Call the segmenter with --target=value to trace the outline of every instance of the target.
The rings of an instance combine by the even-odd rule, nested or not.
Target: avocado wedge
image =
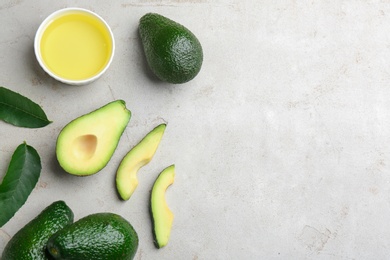
[[[160,124],[151,131],[135,146],[125,155],[120,164],[117,171],[116,180],[116,184],[117,190],[121,199],[125,200],[129,200],[138,185],[138,181],[137,174],[140,168],[144,166],[149,163],[152,159],[158,147],[166,128],[166,124]]]
[[[151,210],[153,222],[153,228],[155,243],[156,247],[161,248],[167,245],[170,235],[174,216],[167,204],[165,197],[165,193],[167,188],[174,182],[175,174],[175,166],[171,165],[163,170],[159,175],[156,180],[153,186],[151,194]]]

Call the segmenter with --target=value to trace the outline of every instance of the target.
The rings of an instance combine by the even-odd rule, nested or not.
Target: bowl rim
[[[68,7],[57,10],[46,17],[41,23],[36,32],[34,39],[34,50],[36,58],[42,69],[53,78],[61,82],[71,85],[84,85],[90,83],[94,81],[104,74],[111,64],[114,57],[115,51],[115,41],[113,33],[110,27],[106,21],[102,17],[96,13],[90,10],[84,8],[76,7]],[[69,13],[75,11],[90,14],[102,22],[106,28],[112,42],[111,54],[107,63],[101,71],[91,77],[79,80],[73,80],[61,77],[51,71],[45,64],[42,57],[40,49],[41,40],[44,32],[49,24],[55,19],[60,16],[69,12]]]

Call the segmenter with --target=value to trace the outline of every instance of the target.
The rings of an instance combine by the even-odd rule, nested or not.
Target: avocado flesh
[[[129,200],[138,185],[138,181],[137,174],[140,168],[144,166],[149,163],[152,159],[158,147],[164,133],[167,124],[161,124],[156,127],[150,132],[135,146],[128,152],[122,160],[118,168],[116,178],[116,186],[120,197],[124,200]]]
[[[103,213],[97,213],[89,215],[62,229],[49,238],[47,244],[47,248],[50,254],[56,259],[79,260],[129,260],[134,258],[138,247],[139,241],[138,235],[132,225],[125,219],[119,215],[113,213],[105,212]]]
[[[147,13],[140,19],[139,26],[139,32],[147,62],[153,73],[160,79],[167,82],[175,84],[181,84],[192,80],[200,71],[203,61],[203,52],[202,47],[198,39],[189,29],[178,23],[164,16],[154,13]]]
[[[72,224],[74,216],[72,210],[62,201],[56,201],[47,207],[37,216],[17,232],[6,245],[1,257],[2,260],[46,260],[51,259],[46,249],[46,244],[51,236],[66,226]]]
[[[163,170],[159,175],[156,180],[153,186],[151,196],[151,210],[153,221],[153,228],[155,241],[155,245],[159,248],[166,246],[169,240],[171,230],[174,216],[167,204],[165,196],[166,189],[174,182],[175,172],[175,166],[171,165]]]
[[[96,110],[75,119],[66,125],[61,131],[57,139],[56,150],[57,159],[61,167],[67,172],[74,175],[83,176],[95,174],[107,165],[112,156],[125,129],[131,117],[131,112],[127,109],[123,100],[116,100]]]

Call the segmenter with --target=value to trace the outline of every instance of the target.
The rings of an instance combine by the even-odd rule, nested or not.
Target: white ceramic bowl
[[[107,70],[111,63],[114,56],[115,48],[115,43],[113,34],[108,24],[100,16],[93,12],[82,8],[65,8],[57,11],[48,16],[39,27],[36,33],[34,43],[34,49],[37,60],[44,71],[57,80],[70,85],[85,85],[97,79]]]

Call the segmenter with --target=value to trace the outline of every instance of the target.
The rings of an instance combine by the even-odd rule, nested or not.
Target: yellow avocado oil
[[[101,72],[109,62],[113,49],[113,43],[109,30],[101,20],[91,14],[75,10],[61,15],[53,19],[47,26],[42,35],[40,46],[40,50],[43,62],[55,75],[68,80],[83,80],[93,77]]]

